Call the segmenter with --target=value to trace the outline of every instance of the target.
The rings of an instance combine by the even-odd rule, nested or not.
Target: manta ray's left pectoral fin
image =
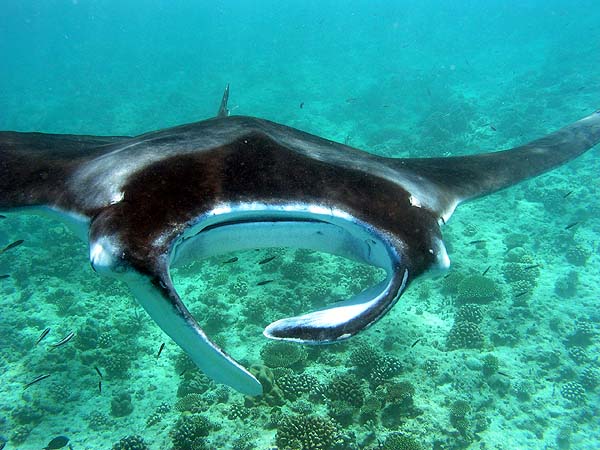
[[[310,344],[322,344],[331,343],[349,338],[373,324],[384,315],[396,302],[406,287],[408,280],[408,272],[406,268],[397,267],[389,273],[385,280],[350,299],[336,304],[330,307],[303,315],[279,320],[267,326],[264,331],[264,335],[268,338]]]

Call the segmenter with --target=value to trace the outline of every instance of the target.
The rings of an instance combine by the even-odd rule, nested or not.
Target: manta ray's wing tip
[[[246,378],[242,385],[235,386],[234,388],[243,394],[250,396],[261,396],[263,393],[263,386],[256,378],[252,377],[253,378]]]

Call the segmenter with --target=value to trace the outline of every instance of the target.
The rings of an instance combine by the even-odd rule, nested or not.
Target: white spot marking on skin
[[[100,238],[90,246],[90,261],[95,270],[100,270],[109,268],[113,265],[114,261],[113,255],[116,254],[117,246],[106,236]]]
[[[416,207],[421,208],[422,206],[422,205],[421,201],[417,198],[415,196],[411,195],[409,198],[409,201],[410,205]]]
[[[124,196],[124,192],[120,191],[122,192],[117,192],[113,193],[110,203],[113,204],[119,203],[119,202],[123,200]]]

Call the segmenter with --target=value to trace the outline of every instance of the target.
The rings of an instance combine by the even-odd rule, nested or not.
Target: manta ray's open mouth
[[[388,310],[407,284],[408,272],[402,265],[401,257],[382,234],[344,213],[306,205],[272,207],[259,209],[253,204],[254,209],[248,206],[229,207],[227,213],[220,212],[218,216],[208,215],[186,231],[171,253],[173,266],[201,258],[242,250],[275,247],[303,248],[325,252],[355,260],[385,269],[387,275],[385,280],[347,300],[317,311],[300,316],[278,320],[267,327],[263,333],[269,338],[316,344],[332,342],[349,337],[372,324]]]

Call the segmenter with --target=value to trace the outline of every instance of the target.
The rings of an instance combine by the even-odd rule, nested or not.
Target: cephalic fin
[[[216,382],[225,384],[244,394],[254,396],[262,394],[262,387],[259,381],[243,367],[210,340],[184,305],[174,287],[170,278],[166,272],[154,278],[133,271],[124,277],[136,298],[161,329],[179,345],[205,374]]]
[[[263,333],[267,338],[310,344],[322,344],[331,343],[349,338],[373,324],[383,316],[397,301],[408,284],[408,270],[398,267],[382,282],[364,291],[355,297],[318,311],[295,317],[280,319],[267,326]]]

